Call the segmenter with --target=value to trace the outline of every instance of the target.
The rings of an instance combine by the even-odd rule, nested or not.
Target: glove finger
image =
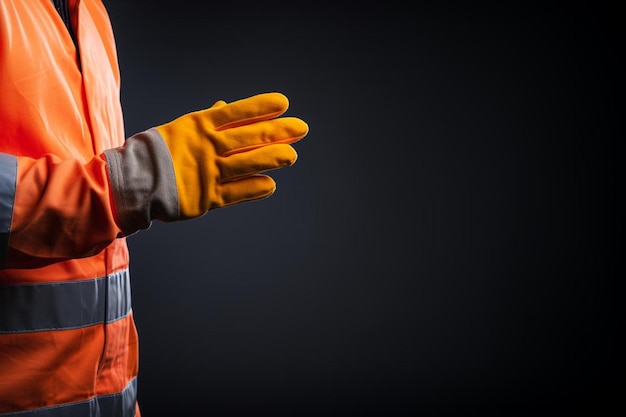
[[[287,110],[289,103],[287,97],[280,93],[273,92],[260,94],[250,97],[232,102],[218,108],[212,108],[206,111],[205,117],[208,117],[216,130],[221,130],[250,123],[261,120],[268,120],[279,116]]]
[[[276,188],[276,183],[271,177],[264,175],[255,175],[218,185],[218,192],[220,196],[219,202],[215,207],[222,207],[238,203],[264,198],[273,194]]]
[[[243,177],[278,168],[293,165],[297,158],[297,154],[295,150],[291,145],[285,144],[275,144],[253,149],[247,152],[237,153],[231,155],[227,157],[219,158],[217,162],[220,172],[221,182],[232,181]]]
[[[236,153],[243,152],[266,145],[279,143],[288,144],[296,142],[303,138],[308,132],[308,125],[300,119],[292,117],[283,117],[277,119],[259,122],[225,130],[215,134],[214,143],[218,154],[226,156]]]

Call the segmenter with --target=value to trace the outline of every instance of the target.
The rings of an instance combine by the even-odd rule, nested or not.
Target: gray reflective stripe
[[[136,379],[133,379],[121,393],[96,397],[86,401],[43,408],[33,410],[7,413],[0,413],[0,417],[134,417],[136,409],[137,387]]]
[[[11,227],[16,186],[17,166],[17,159],[15,156],[3,153],[0,153],[0,268],[4,268]]]
[[[112,322],[124,317],[131,311],[130,277],[127,269],[107,277],[85,280],[38,284],[14,285],[0,285],[0,334],[5,333],[28,332],[49,330],[78,328],[106,322]]]

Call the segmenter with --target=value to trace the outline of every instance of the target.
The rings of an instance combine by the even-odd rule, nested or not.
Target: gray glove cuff
[[[125,235],[129,235],[139,230],[149,228],[152,220],[172,221],[179,219],[179,203],[174,168],[168,148],[158,131],[154,129],[150,129],[127,138],[124,146],[104,151],[108,166],[111,190],[119,226]]]

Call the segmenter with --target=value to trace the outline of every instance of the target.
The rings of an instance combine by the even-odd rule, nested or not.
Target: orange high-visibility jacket
[[[127,417],[139,415],[136,399],[136,378],[138,370],[138,342],[131,309],[128,250],[124,236],[116,222],[107,175],[105,150],[124,145],[124,133],[119,91],[119,71],[112,29],[106,10],[100,0],[70,0],[71,23],[77,46],[50,0],[0,0],[0,416],[82,416],[106,416]]]

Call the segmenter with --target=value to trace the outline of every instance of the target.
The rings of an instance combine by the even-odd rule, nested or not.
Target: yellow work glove
[[[279,117],[288,109],[289,101],[283,94],[273,92],[261,94],[230,103],[219,101],[211,108],[187,114],[155,128],[162,137],[170,152],[175,174],[178,197],[180,220],[201,216],[211,209],[266,197],[275,191],[276,185],[273,179],[262,172],[294,164],[298,155],[290,144],[302,139],[308,132],[308,125],[297,117]]]

